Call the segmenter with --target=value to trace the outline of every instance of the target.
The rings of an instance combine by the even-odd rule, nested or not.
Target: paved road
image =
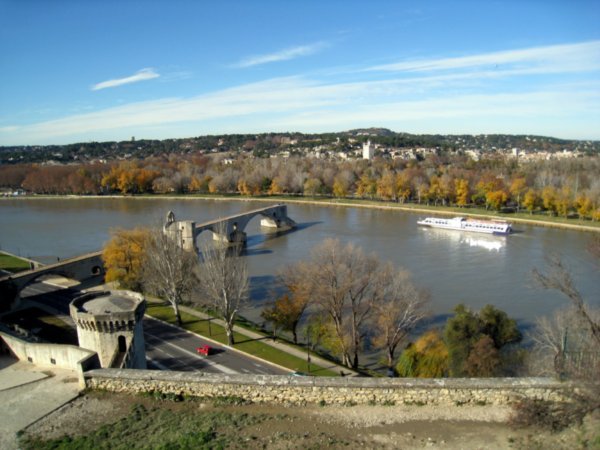
[[[146,343],[146,355],[149,369],[164,369],[184,371],[200,371],[214,373],[222,373],[233,374],[238,373],[271,374],[286,374],[290,372],[243,354],[224,346],[212,343],[184,330],[148,317],[144,321],[144,332]],[[194,349],[205,344],[210,345],[216,352],[206,357],[198,355]]]
[[[240,373],[269,374],[286,374],[290,372],[231,349],[202,339],[196,335],[146,316],[144,320],[144,332],[146,344],[146,355],[149,369],[187,371],[198,371],[233,374]],[[62,289],[56,286],[43,282],[38,282],[30,285],[23,290],[21,294],[23,299],[51,308],[63,315],[62,319],[74,326],[69,314],[69,302],[80,293],[72,288]],[[206,344],[210,345],[215,349],[215,353],[205,357],[197,354],[195,348]]]

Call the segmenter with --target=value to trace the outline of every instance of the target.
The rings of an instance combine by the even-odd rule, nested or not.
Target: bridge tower
[[[194,221],[175,221],[175,214],[170,210],[167,214],[165,225],[163,227],[163,232],[177,243],[179,247],[180,247],[187,251],[198,251],[195,242],[195,227],[196,225]]]
[[[70,303],[70,313],[77,327],[79,346],[97,352],[102,368],[135,368],[146,369],[145,346],[142,322],[147,303],[141,294],[123,290],[107,291],[91,292],[78,297]]]

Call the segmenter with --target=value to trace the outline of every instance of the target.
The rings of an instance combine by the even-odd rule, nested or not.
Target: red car
[[[197,353],[201,355],[208,356],[212,353],[213,350],[211,346],[207,345],[202,345],[204,346],[198,347],[196,349]]]

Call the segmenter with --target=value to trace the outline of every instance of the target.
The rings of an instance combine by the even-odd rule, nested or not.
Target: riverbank
[[[162,199],[187,200],[200,200],[280,203],[343,207],[402,211],[417,214],[429,214],[451,216],[461,216],[491,220],[502,220],[530,225],[590,232],[600,232],[600,222],[588,221],[583,222],[578,219],[570,219],[561,217],[539,216],[543,213],[532,214],[520,213],[502,213],[473,208],[466,208],[405,203],[397,203],[363,199],[339,199],[327,197],[320,198],[314,197],[309,198],[293,196],[243,196],[239,195],[177,194],[169,195],[158,194],[154,195],[125,196],[121,195],[99,195],[81,196],[69,195],[61,196],[46,195],[24,196],[16,198],[0,198],[0,201],[15,200],[23,201],[35,199],[135,199],[143,200]]]
[[[40,263],[35,262],[29,259],[14,255],[10,253],[4,251],[0,251],[0,275],[16,273],[22,271],[28,270]]]

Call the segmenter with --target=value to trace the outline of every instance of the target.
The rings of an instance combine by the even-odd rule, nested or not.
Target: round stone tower
[[[145,298],[140,294],[123,290],[91,292],[78,297],[70,303],[70,314],[76,324],[79,346],[97,352],[102,368],[135,368],[146,369],[145,346],[142,323],[146,307]]]

